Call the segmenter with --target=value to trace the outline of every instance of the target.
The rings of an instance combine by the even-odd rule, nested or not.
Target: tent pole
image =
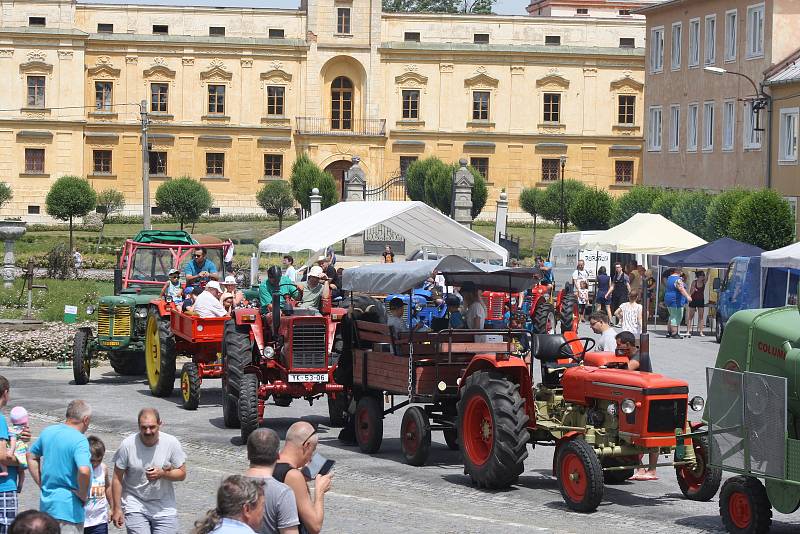
[[[786,292],[785,297],[785,304],[783,305],[788,305],[789,288],[790,284],[790,276],[791,270],[787,268]]]
[[[656,277],[656,289],[654,301],[654,332],[657,325],[658,311],[658,306],[660,291],[660,281],[662,277],[661,267],[659,262],[658,266],[658,271]]]

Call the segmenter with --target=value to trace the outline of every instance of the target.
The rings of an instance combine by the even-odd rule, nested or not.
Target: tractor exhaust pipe
[[[281,297],[280,290],[272,293],[272,332],[273,338],[277,338],[280,327],[280,320],[281,310],[280,306],[281,302]]]
[[[116,258],[115,267],[113,273],[114,278],[113,281],[114,295],[120,295],[122,288],[122,270],[120,267],[120,262],[121,250],[117,249],[116,254]]]

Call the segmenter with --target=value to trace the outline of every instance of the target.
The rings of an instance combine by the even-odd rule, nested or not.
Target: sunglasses
[[[201,258],[203,257],[202,254],[193,254],[193,257],[196,258]]]
[[[314,428],[312,433],[305,439],[301,446],[305,446],[309,439],[319,432],[317,428]]]

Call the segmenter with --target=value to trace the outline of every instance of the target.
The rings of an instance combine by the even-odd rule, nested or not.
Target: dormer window
[[[45,27],[46,25],[46,18],[44,17],[36,17],[32,16],[30,17],[29,18],[29,26],[34,27]]]

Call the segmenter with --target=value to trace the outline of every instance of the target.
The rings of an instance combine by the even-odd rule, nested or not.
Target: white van
[[[594,289],[592,285],[596,279],[596,271],[604,265],[608,274],[611,270],[611,253],[593,250],[580,249],[581,238],[589,237],[603,232],[599,230],[596,231],[584,231],[561,233],[555,235],[551,243],[550,256],[551,267],[557,289],[562,288],[567,282],[571,282],[572,275],[579,259],[583,259],[585,263],[585,270],[589,272],[590,289]]]

